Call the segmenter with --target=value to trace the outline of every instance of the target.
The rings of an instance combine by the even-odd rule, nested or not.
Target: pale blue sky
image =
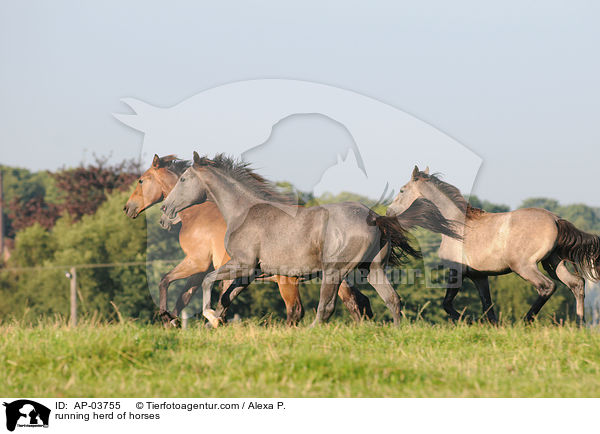
[[[303,1],[293,2],[170,2],[126,1],[82,2],[4,1],[0,3],[0,163],[50,170],[65,165],[74,165],[93,152],[104,154],[112,151],[115,158],[138,156],[143,136],[116,121],[110,113],[128,111],[119,99],[126,96],[136,97],[159,106],[171,106],[203,90],[224,83],[255,78],[286,78],[313,81],[353,90],[404,110],[444,131],[482,157],[484,162],[473,192],[489,200],[515,205],[530,196],[550,196],[565,203],[582,202],[600,206],[596,173],[600,156],[600,55],[600,6],[593,1],[402,2]],[[144,149],[146,161],[151,157],[151,150]]]

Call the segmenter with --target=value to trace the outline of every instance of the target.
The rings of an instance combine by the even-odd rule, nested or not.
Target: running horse
[[[182,261],[162,278],[159,285],[159,307],[161,317],[166,324],[170,323],[175,324],[177,317],[188,303],[208,272],[219,268],[228,261],[229,257],[225,249],[224,241],[227,227],[223,217],[214,203],[208,202],[203,204],[190,207],[180,212],[174,221],[161,218],[161,223],[163,227],[180,221],[179,243],[186,256]],[[164,199],[170,192],[183,172],[191,165],[190,161],[181,160],[172,155],[160,158],[155,154],[151,167],[138,179],[137,186],[124,207],[125,213],[131,218],[135,218],[146,209]],[[298,279],[284,276],[273,276],[267,279],[276,282],[286,307],[287,324],[291,326],[299,322],[304,313],[298,288]],[[340,285],[338,293],[354,320],[359,321],[364,317],[372,318],[372,314],[369,299],[344,280]],[[169,285],[173,282],[184,278],[188,279],[184,290],[177,299],[175,308],[171,314],[167,307],[167,293]],[[220,319],[224,319],[224,310]]]
[[[401,300],[387,279],[385,267],[390,259],[396,263],[407,254],[418,257],[420,253],[409,244],[406,229],[416,225],[452,236],[452,223],[443,218],[430,201],[424,200],[417,201],[404,213],[395,217],[379,216],[366,206],[356,202],[348,202],[309,207],[297,207],[275,189],[273,185],[251,170],[246,163],[237,162],[221,154],[212,159],[201,157],[194,151],[194,163],[181,176],[163,203],[162,210],[171,219],[192,205],[214,202],[226,221],[225,245],[231,260],[206,276],[202,284],[203,294],[203,314],[214,327],[218,327],[221,311],[256,277],[263,274],[303,278],[322,277],[320,299],[313,325],[327,321],[334,311],[337,288],[354,268],[366,272],[368,281],[382,298],[392,314],[395,325],[401,320]],[[211,307],[211,294],[214,283],[225,280],[235,280],[220,297],[219,309],[215,312]]]
[[[539,294],[526,316],[526,321],[532,321],[546,302],[556,290],[556,283],[551,279],[562,281],[575,295],[578,324],[582,324],[584,320],[584,277],[592,281],[598,281],[600,277],[600,237],[578,230],[573,224],[544,209],[536,208],[519,209],[511,212],[491,213],[470,206],[456,187],[443,181],[437,176],[429,174],[429,168],[422,172],[415,166],[409,182],[405,184],[388,208],[387,215],[396,215],[409,208],[414,201],[425,198],[433,202],[447,219],[464,221],[460,238],[452,238],[442,235],[442,240],[438,253],[441,259],[474,282],[479,292],[484,312],[491,323],[496,323],[489,290],[488,276],[514,272],[533,285]],[[453,308],[453,301],[460,288],[448,288],[442,305],[452,319],[458,319],[461,315]],[[538,267],[539,261],[552,279],[541,273]],[[575,266],[577,274],[573,274],[567,267],[568,262]]]

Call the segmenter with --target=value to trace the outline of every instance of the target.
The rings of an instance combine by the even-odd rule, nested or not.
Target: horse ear
[[[416,164],[415,166],[412,173],[412,179],[417,179],[419,172],[418,166]]]
[[[427,166],[424,171],[425,174],[428,175],[429,175],[430,172],[429,167],[430,166]]]
[[[193,157],[194,165],[197,166],[199,166],[201,161],[200,162],[200,157],[198,153],[195,151],[194,150]]]
[[[157,168],[161,167],[160,166],[160,159],[156,153],[153,158],[152,165],[152,167]]]

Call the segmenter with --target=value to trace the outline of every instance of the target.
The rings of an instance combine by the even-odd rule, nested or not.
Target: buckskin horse
[[[403,186],[386,211],[389,216],[395,215],[410,207],[415,200],[425,198],[433,202],[447,219],[465,221],[461,228],[461,238],[452,238],[442,235],[442,240],[438,253],[441,259],[473,281],[479,291],[484,312],[491,323],[496,321],[489,290],[488,276],[514,272],[532,284],[538,292],[538,297],[524,318],[531,322],[556,289],[555,280],[560,280],[572,291],[576,299],[576,311],[579,325],[584,321],[584,277],[597,282],[600,277],[600,237],[579,230],[571,223],[546,210],[538,208],[519,209],[511,212],[493,213],[471,207],[457,188],[443,181],[437,176],[429,174],[429,169],[420,172],[416,165],[408,183]],[[460,288],[448,288],[443,303],[444,308],[453,320],[461,316],[453,307],[453,301]],[[569,262],[576,267],[578,274],[572,274],[565,265]],[[539,261],[552,278],[545,276],[538,268]]]
[[[327,321],[335,309],[336,290],[351,271],[358,268],[367,272],[367,280],[376,290],[392,313],[395,325],[401,320],[401,300],[387,279],[385,267],[390,257],[394,263],[406,254],[416,257],[421,255],[409,244],[406,229],[416,225],[453,236],[452,224],[438,212],[429,200],[418,200],[404,213],[395,217],[379,216],[366,206],[356,202],[337,203],[311,207],[296,207],[270,183],[256,173],[245,163],[237,162],[221,154],[211,160],[194,152],[194,163],[181,176],[161,206],[165,214],[171,218],[192,205],[214,202],[226,221],[225,245],[231,260],[206,276],[203,282],[203,314],[215,328],[219,325],[220,309],[226,309],[234,297],[259,275],[274,274],[300,278],[311,278],[318,275],[322,278],[319,303],[313,325]],[[215,282],[236,279],[221,296],[218,311],[211,310],[211,290]]]
[[[177,317],[188,303],[208,272],[225,264],[229,259],[224,244],[226,224],[216,205],[211,201],[182,210],[176,218],[181,221],[179,236],[179,243],[186,256],[182,261],[162,278],[159,285],[159,303],[160,315],[165,323],[175,322]],[[151,167],[138,179],[137,186],[125,205],[124,210],[129,217],[135,218],[146,209],[164,199],[170,192],[180,176],[190,165],[190,161],[181,160],[171,155],[160,158],[155,154]],[[273,276],[266,279],[276,282],[286,307],[287,325],[296,325],[304,315],[298,287],[298,278],[283,276]],[[340,285],[338,293],[354,320],[359,321],[364,317],[372,317],[369,299],[344,280]],[[167,292],[169,286],[173,281],[188,278],[185,288],[178,298],[174,310],[169,312],[167,306]],[[169,223],[162,221],[162,225]]]

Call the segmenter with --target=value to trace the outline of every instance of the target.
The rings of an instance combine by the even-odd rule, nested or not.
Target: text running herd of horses
[[[470,206],[458,189],[425,170],[421,171],[415,166],[408,183],[404,185],[382,217],[361,203],[349,202],[307,207],[300,206],[243,163],[219,154],[212,159],[194,154],[193,161],[181,160],[171,156],[160,158],[155,155],[151,166],[140,178],[124,209],[128,217],[135,218],[148,207],[163,201],[161,225],[167,228],[180,221],[179,241],[186,257],[162,278],[159,287],[159,310],[164,323],[173,325],[198,288],[202,286],[203,314],[214,328],[224,321],[226,312],[233,299],[255,279],[271,280],[277,283],[287,311],[287,323],[295,326],[304,314],[299,292],[299,281],[321,276],[320,296],[314,324],[326,322],[334,311],[337,293],[355,321],[373,317],[369,299],[350,283],[348,276],[353,270],[361,270],[388,307],[396,324],[402,317],[402,301],[388,280],[385,270],[389,264],[398,264],[405,255],[420,257],[420,252],[410,244],[407,231],[416,226],[441,234],[442,239],[438,254],[445,266],[472,280],[478,289],[484,314],[491,323],[497,322],[489,290],[488,276],[514,272],[533,284],[539,295],[525,317],[532,321],[556,289],[555,279],[563,282],[575,295],[578,323],[584,323],[584,279],[600,281],[600,237],[579,230],[571,223],[544,209],[531,208],[499,213],[486,212]],[[178,298],[173,311],[167,308],[167,293],[170,283],[187,278],[185,289]],[[452,320],[461,317],[452,305],[460,287],[448,287],[442,305]],[[211,295],[213,286],[220,281],[224,284],[216,309],[212,310]],[[551,278],[544,275],[537,267],[540,262]],[[573,266],[574,272],[567,267],[567,262]]]

